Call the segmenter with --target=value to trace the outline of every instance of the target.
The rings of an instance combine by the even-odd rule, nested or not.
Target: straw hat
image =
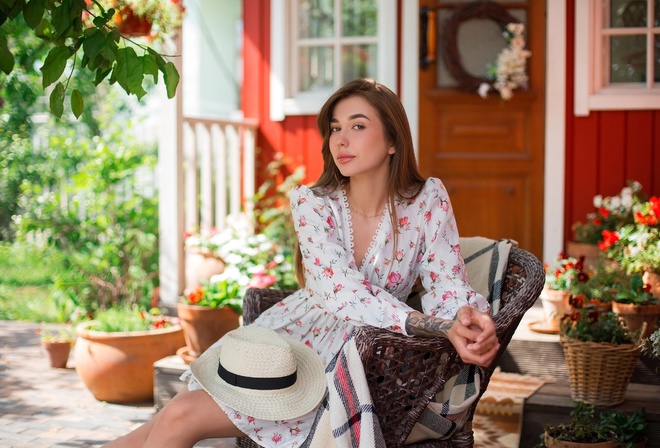
[[[273,330],[254,325],[242,327],[227,333],[220,344],[212,346],[190,365],[191,370],[197,380],[206,391],[221,402],[241,412],[256,418],[268,420],[288,420],[307,414],[316,408],[325,394],[326,384],[323,361],[314,350],[301,343],[289,338],[282,337]]]

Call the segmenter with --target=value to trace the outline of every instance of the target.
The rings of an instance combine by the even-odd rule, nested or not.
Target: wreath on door
[[[526,59],[532,54],[524,48],[524,39],[522,35],[525,26],[505,8],[498,4],[491,1],[477,1],[462,6],[455,9],[453,14],[445,21],[441,38],[442,54],[445,65],[448,71],[457,82],[459,90],[470,92],[478,92],[483,97],[487,96],[487,91],[491,89],[499,91],[503,99],[509,99],[514,88],[525,87],[527,82],[526,67]],[[498,62],[502,57],[514,58],[517,66],[516,72],[503,72],[497,69],[498,63],[492,64],[489,70],[492,74],[490,78],[476,76],[468,72],[464,67],[457,43],[458,30],[463,23],[474,19],[487,19],[496,22],[502,30],[505,37],[510,46],[504,49],[498,58]]]

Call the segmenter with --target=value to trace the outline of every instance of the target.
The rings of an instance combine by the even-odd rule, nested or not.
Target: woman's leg
[[[188,391],[184,390],[178,394],[151,420],[132,432],[107,445],[106,448],[135,447],[156,447],[189,448],[199,441],[208,438],[240,437],[245,435],[234,426],[232,422],[212,398],[203,390]]]

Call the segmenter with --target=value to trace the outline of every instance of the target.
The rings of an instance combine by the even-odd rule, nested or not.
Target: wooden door
[[[516,90],[510,100],[502,100],[497,92],[491,92],[488,98],[481,98],[473,87],[466,87],[466,82],[458,82],[452,76],[451,63],[443,62],[443,53],[448,51],[451,41],[444,40],[443,31],[459,25],[454,44],[459,56],[464,62],[461,68],[473,78],[486,75],[486,63],[495,61],[500,50],[507,45],[500,33],[502,18],[475,17],[456,19],[455,13],[473,2],[420,0],[420,12],[426,7],[437,15],[436,19],[429,17],[437,26],[436,38],[428,42],[430,59],[437,58],[419,72],[420,135],[419,154],[420,167],[424,175],[439,177],[448,189],[461,235],[512,239],[541,259],[543,243],[543,189],[544,131],[545,2],[537,0],[498,2],[513,16],[525,25],[526,47],[532,53],[527,62],[529,90]],[[470,27],[481,33],[490,27],[491,31],[482,35],[483,42],[475,42]],[[484,46],[491,46],[491,53],[482,54]]]

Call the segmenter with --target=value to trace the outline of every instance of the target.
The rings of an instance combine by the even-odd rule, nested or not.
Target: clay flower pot
[[[187,362],[198,357],[214,343],[228,332],[239,327],[240,323],[240,315],[233,310],[229,305],[221,308],[213,308],[202,306],[190,305],[179,302],[177,305],[177,313],[184,331],[185,340],[187,345],[184,358]]]
[[[616,313],[625,323],[626,327],[632,331],[639,330],[646,321],[646,328],[641,338],[647,338],[653,333],[658,323],[660,316],[660,303],[656,304],[649,304],[645,305],[620,303],[615,301],[612,305],[612,311]]]
[[[71,350],[72,342],[68,341],[42,341],[41,344],[48,356],[50,365],[53,368],[66,368]]]
[[[122,332],[108,332],[92,331],[87,328],[95,321],[80,323],[76,328],[78,336],[75,349],[76,371],[86,386],[98,400],[116,403],[132,403],[153,401],[154,377],[153,364],[160,359],[176,353],[177,349],[184,344],[183,329],[178,325],[146,331]]]

